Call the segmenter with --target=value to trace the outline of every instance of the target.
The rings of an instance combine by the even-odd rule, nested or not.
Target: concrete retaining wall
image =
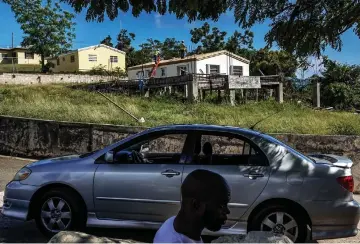
[[[38,84],[61,83],[89,83],[93,82],[110,81],[115,79],[111,76],[91,75],[84,75],[78,74],[80,75],[70,74],[17,74],[4,73],[0,75],[0,84]]]
[[[38,158],[52,157],[62,155],[83,153],[101,148],[134,133],[147,129],[143,127],[133,127],[79,123],[74,123],[32,119],[20,118],[5,116],[0,116],[0,154],[18,156]],[[360,191],[360,136],[351,136],[331,135],[327,136],[313,135],[279,134],[271,134],[271,135],[288,144],[303,153],[330,153],[349,156],[354,162],[353,171],[356,183],[356,189]]]

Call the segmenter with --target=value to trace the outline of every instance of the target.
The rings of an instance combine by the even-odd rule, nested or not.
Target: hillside
[[[262,119],[272,115],[264,121],[258,124],[255,129],[268,133],[292,133],[315,134],[360,134],[360,115],[346,112],[317,111],[302,105],[288,103],[280,104],[273,101],[265,101],[257,103],[251,103],[234,107],[224,104],[203,103],[195,104],[183,103],[173,98],[165,97],[142,98],[137,96],[109,95],[112,99],[138,117],[144,117],[146,121],[145,126],[180,123],[199,123],[229,125],[244,127],[249,127]],[[77,90],[65,85],[37,85],[31,86],[9,85],[0,85],[0,114],[25,117],[66,121],[132,125],[140,125],[116,107],[99,94],[81,90]]]

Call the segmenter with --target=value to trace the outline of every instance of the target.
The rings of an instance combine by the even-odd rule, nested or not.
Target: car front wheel
[[[84,213],[83,208],[81,208],[82,203],[77,195],[70,191],[66,189],[53,189],[44,194],[41,199],[38,203],[35,220],[38,227],[43,234],[50,237],[61,231],[70,230],[78,230],[82,229],[85,225]]]
[[[249,228],[250,232],[252,230],[272,232],[275,234],[279,234],[287,236],[291,241],[296,242],[305,242],[307,235],[307,226],[306,222],[304,218],[291,209],[281,205],[279,206],[270,206],[263,209],[256,214],[250,224]]]

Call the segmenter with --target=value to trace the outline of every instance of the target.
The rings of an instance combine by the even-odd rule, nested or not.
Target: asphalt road
[[[48,238],[45,238],[37,229],[34,221],[26,222],[11,220],[6,218],[0,214],[0,243],[18,243],[16,242],[39,243],[48,242]],[[99,236],[104,236],[122,239],[132,239],[141,242],[152,242],[154,233],[153,231],[134,230],[104,229],[90,229],[86,232]],[[30,160],[26,160],[0,156],[0,210],[2,206],[2,194],[6,185],[20,168],[32,161]],[[321,241],[317,241],[320,243],[360,243],[360,233],[357,236],[349,238],[329,240]],[[355,195],[355,199],[360,203],[360,195]],[[358,227],[360,230],[360,223]]]

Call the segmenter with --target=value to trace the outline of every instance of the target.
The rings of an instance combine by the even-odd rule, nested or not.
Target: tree
[[[42,70],[44,70],[45,57],[56,55],[67,51],[72,45],[72,41],[75,36],[73,26],[76,24],[72,22],[74,15],[66,11],[62,10],[58,3],[52,4],[51,0],[47,0],[44,6],[42,6],[42,0],[34,0],[32,1],[9,1],[11,5],[12,10],[15,14],[16,19],[24,33],[24,37],[21,45],[29,48],[29,51],[39,54],[41,57]]]
[[[103,39],[100,43],[108,46],[113,47],[112,39],[109,34],[105,39]]]
[[[134,49],[131,45],[131,43],[134,39],[135,41],[135,34],[133,33],[128,33],[128,31],[124,29],[121,29],[119,34],[118,34],[117,38],[118,44],[117,42],[116,48],[127,53],[133,51]]]
[[[299,66],[299,63],[296,57],[287,52],[282,50],[278,51],[274,51],[267,49],[259,49],[252,57],[250,67],[250,75],[261,75],[259,69],[266,75],[274,75],[281,74],[287,77],[295,77],[296,75],[295,73]]]
[[[216,27],[211,28],[209,24],[205,22],[202,27],[190,30],[191,37],[191,41],[195,44],[201,43],[201,52],[205,53],[218,51],[224,49],[225,47],[225,38],[227,34],[227,32],[223,31],[221,31]]]
[[[250,30],[245,30],[244,34],[236,31],[226,40],[227,32],[221,31],[215,27],[211,28],[209,24],[206,21],[203,26],[199,28],[195,28],[190,31],[191,36],[191,41],[196,44],[201,43],[198,47],[193,53],[204,53],[213,52],[225,49],[236,54],[249,58],[250,54],[249,50],[253,48],[252,46],[253,42],[253,34]]]
[[[266,35],[266,40],[269,47],[275,42],[281,48],[300,57],[314,55],[319,55],[328,45],[337,50],[341,50],[342,44],[340,35],[352,27],[356,35],[360,37],[360,21],[359,17],[360,9],[360,5],[358,1],[348,0],[302,0],[298,1],[288,0],[277,1],[271,0],[237,0],[239,1],[207,0],[205,5],[198,1],[190,0],[155,0],[140,0],[136,1],[120,0],[111,1],[105,0],[90,1],[70,0],[61,0],[70,4],[79,13],[83,8],[87,8],[86,20],[93,20],[104,21],[105,12],[112,21],[118,16],[119,10],[126,12],[131,8],[133,16],[137,17],[143,11],[150,13],[155,11],[161,14],[168,12],[175,15],[180,19],[187,17],[188,21],[203,20],[210,19],[216,22],[222,14],[229,10],[234,10],[235,21],[243,28],[247,29],[257,23],[262,22],[268,19],[271,21],[271,29]]]

